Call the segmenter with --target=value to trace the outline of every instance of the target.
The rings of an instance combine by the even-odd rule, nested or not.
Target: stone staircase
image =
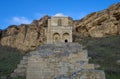
[[[49,56],[53,54],[56,54],[58,58],[59,57],[62,56],[66,56],[70,54],[71,53],[76,53],[82,51],[83,51],[82,45],[81,45],[77,43],[60,43],[56,44],[46,44],[40,45],[40,46],[36,48],[36,50],[29,53],[24,56],[23,57],[23,58],[17,66],[17,67],[11,75],[11,77],[22,76],[26,76],[26,72],[28,63],[28,58],[33,55],[40,55],[41,57],[45,57]]]
[[[30,52],[26,55],[23,58],[20,62],[17,67],[11,75],[12,77],[19,76],[26,76],[27,79],[74,79],[73,77],[75,77],[75,79],[81,79],[82,78],[78,78],[80,73],[85,74],[80,76],[86,77],[86,79],[91,79],[90,77],[86,76],[83,75],[93,73],[90,75],[95,75],[98,76],[94,79],[105,79],[104,72],[102,71],[96,71],[94,67],[94,64],[90,64],[88,63],[89,59],[88,58],[88,54],[87,50],[84,50],[83,46],[77,43],[60,43],[56,44],[47,44],[41,45],[38,47],[37,47],[35,51]],[[99,77],[101,76],[101,73],[103,77]]]
[[[58,43],[56,44],[46,44],[39,46],[36,50],[42,57],[47,56],[54,54],[62,54],[58,56],[65,56],[69,54],[76,53],[83,51],[83,49],[81,45],[77,43]],[[36,54],[34,52],[30,54]]]

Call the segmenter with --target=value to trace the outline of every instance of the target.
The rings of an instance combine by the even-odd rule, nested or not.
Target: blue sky
[[[79,19],[83,17],[92,12],[94,12],[106,9],[107,8],[111,5],[115,3],[120,2],[120,0],[0,0],[0,29],[4,29],[10,25],[18,25],[22,23],[24,23],[28,24],[32,22],[32,20],[36,19],[40,19],[42,16],[46,15],[55,16],[53,15],[61,13],[67,16],[71,16],[74,19]]]

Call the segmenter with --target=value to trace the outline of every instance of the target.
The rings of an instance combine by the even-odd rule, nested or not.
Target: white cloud
[[[64,16],[66,16],[62,13],[58,13],[53,16],[55,16],[59,17]]]
[[[31,23],[31,20],[27,19],[29,18],[23,17],[12,17],[12,19],[7,21],[11,22],[9,23],[12,24],[18,24],[16,25],[23,24],[27,24]]]

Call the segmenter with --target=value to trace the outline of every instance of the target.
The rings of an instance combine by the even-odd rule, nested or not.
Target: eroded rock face
[[[111,6],[107,9],[102,11],[96,12],[93,13],[88,15],[84,18],[78,21],[76,21],[77,25],[75,26],[77,26],[76,31],[83,36],[99,37],[105,37],[103,36],[113,35],[120,34],[120,3],[116,4],[115,4]]]
[[[8,46],[20,49],[20,50],[24,50],[25,51],[30,50],[35,48],[39,45],[43,43],[44,43],[45,39],[45,34],[44,36],[45,28],[47,25],[47,21],[49,17],[50,16],[44,16],[43,18],[37,21],[32,21],[34,22],[28,25],[22,24],[18,26],[13,25],[9,27],[5,30],[4,30],[2,34],[1,33],[0,31],[0,35],[2,35],[1,40],[2,41],[0,41],[3,46]]]

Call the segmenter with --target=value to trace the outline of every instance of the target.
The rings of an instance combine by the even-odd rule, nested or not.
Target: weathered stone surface
[[[78,21],[76,21],[77,23],[76,31],[82,36],[86,36],[97,37],[102,37],[110,35],[115,35],[120,34],[120,3],[116,4],[115,4],[111,6],[107,9],[102,11],[96,12],[93,13],[88,15],[84,18]]]
[[[103,71],[99,70],[83,70],[75,72],[73,74],[69,76],[64,76],[64,75],[54,78],[57,79],[105,79],[105,75]]]
[[[20,50],[24,50],[25,51],[34,49],[39,45],[43,43],[44,43],[45,35],[44,36],[45,32],[45,28],[47,25],[47,21],[49,17],[48,16],[44,16],[43,18],[37,21],[32,21],[34,22],[28,25],[22,24],[18,26],[13,25],[8,27],[5,31],[4,29],[2,33],[2,37],[1,38],[1,33],[0,31],[1,42],[0,40],[1,45],[6,46],[8,46],[20,49]]]
[[[88,61],[88,56],[87,51],[83,50],[81,45],[80,45],[77,43],[63,43],[59,44],[47,44],[39,46],[36,51],[30,52],[30,57],[28,59],[27,71],[26,76],[27,74],[27,79],[59,79],[93,79],[105,79],[105,76],[103,71],[94,70],[94,64],[89,64]],[[71,51],[74,49],[74,51],[75,52]],[[79,50],[76,49],[80,49],[81,50]],[[72,47],[73,49],[71,49]]]

